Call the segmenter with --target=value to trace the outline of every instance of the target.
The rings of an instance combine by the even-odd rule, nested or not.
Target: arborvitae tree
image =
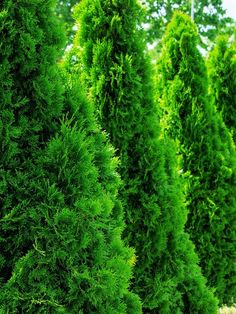
[[[163,124],[167,133],[179,143],[179,153],[183,156],[182,169],[184,173],[188,173],[189,184],[187,194],[189,212],[187,225],[187,229],[196,247],[204,274],[207,278],[210,285],[215,288],[221,303],[231,303],[236,294],[235,287],[236,276],[235,271],[235,243],[236,237],[235,233],[236,195],[236,154],[231,135],[226,127],[207,94],[208,88],[207,73],[203,58],[197,48],[199,38],[196,27],[189,17],[181,13],[176,13],[169,25],[163,40],[164,47],[158,66],[158,86],[159,100],[162,106]]]
[[[222,36],[218,38],[217,42],[208,59],[208,63],[210,83],[210,93],[214,99],[216,105],[218,110],[222,113],[223,119],[226,125],[232,133],[234,141],[236,142],[236,78],[236,41],[231,42],[229,37]]]
[[[79,22],[79,29],[75,44],[81,44],[78,54],[82,53],[83,69],[86,73],[86,81],[92,99],[97,106],[98,116],[103,128],[107,130],[121,160],[120,171],[124,184],[123,188],[120,192],[125,206],[126,229],[125,233],[126,241],[136,249],[137,259],[133,282],[134,291],[138,293],[143,301],[144,313],[207,313],[216,313],[216,301],[211,292],[207,289],[199,268],[193,246],[184,230],[184,226],[187,214],[183,196],[183,186],[177,171],[174,144],[166,138],[161,138],[156,105],[154,101],[151,78],[151,66],[144,52],[145,46],[142,32],[137,27],[137,22],[141,14],[140,8],[135,0],[121,0],[117,1],[103,0],[83,0],[76,10],[76,16]]]
[[[32,1],[24,0],[18,1],[4,0],[0,5],[1,46],[0,50],[1,72],[0,99],[1,129],[1,171],[0,262],[0,313],[102,313],[141,313],[140,299],[134,294],[128,291],[132,265],[135,260],[133,250],[124,246],[120,236],[123,228],[122,215],[122,207],[116,197],[120,179],[116,172],[117,159],[113,157],[113,149],[107,143],[106,136],[96,125],[92,107],[80,93],[79,84],[66,81],[65,95],[56,60],[60,53],[60,49],[62,33],[54,16],[55,1],[36,0]]]
[[[0,237],[0,265],[1,269],[0,280],[4,282],[9,278],[13,265],[33,241],[29,235],[26,216],[30,213],[26,212],[28,196],[31,196],[30,185],[35,176],[35,170],[34,161],[40,153],[48,139],[55,133],[63,106],[63,88],[55,65],[57,56],[64,44],[64,36],[52,12],[52,6],[46,1],[11,1],[5,0],[0,3],[0,116],[0,139],[1,143],[0,168],[0,204],[1,208],[0,215],[1,222]],[[22,217],[18,216],[17,211],[22,211]],[[6,227],[8,216],[10,225]],[[21,250],[16,249],[21,244]]]

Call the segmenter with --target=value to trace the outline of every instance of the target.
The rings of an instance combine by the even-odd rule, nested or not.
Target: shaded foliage
[[[218,38],[217,42],[208,59],[208,63],[210,83],[210,92],[218,109],[222,114],[224,121],[227,126],[232,132],[233,138],[236,144],[236,92],[235,94],[236,86],[236,42],[231,42],[229,37],[225,36],[222,36]]]

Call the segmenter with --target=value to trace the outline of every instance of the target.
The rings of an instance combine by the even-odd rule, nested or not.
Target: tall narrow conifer
[[[125,231],[126,241],[136,249],[137,255],[137,263],[135,268],[133,284],[134,291],[138,293],[142,299],[145,313],[205,313],[216,313],[216,301],[211,292],[207,289],[199,268],[193,246],[184,230],[187,212],[184,202],[182,183],[177,172],[174,144],[166,138],[161,138],[159,122],[157,118],[157,110],[153,95],[153,88],[151,80],[151,66],[144,52],[145,44],[142,32],[137,25],[141,12],[136,0],[121,0],[117,1],[103,0],[83,0],[76,10],[76,14],[79,24],[79,29],[75,43],[81,46],[78,53],[82,55],[83,64],[82,68],[86,73],[86,80],[92,100],[97,106],[98,116],[103,128],[109,132],[111,141],[121,159],[120,172],[124,185],[121,193],[125,206],[125,217],[127,226]]]
[[[55,134],[62,113],[63,103],[63,89],[56,65],[56,59],[61,48],[64,44],[64,37],[60,26],[53,15],[51,5],[44,1],[11,1],[5,0],[0,3],[0,89],[0,139],[1,143],[0,168],[0,203],[1,207],[0,216],[1,222],[0,243],[0,265],[1,269],[0,282],[8,280],[14,263],[24,252],[32,241],[28,231],[27,218],[27,198],[31,195],[30,186],[36,175],[34,160],[40,155],[40,151],[51,136]],[[17,249],[20,242],[21,250]],[[21,210],[23,215],[18,215]],[[8,221],[10,224],[7,228]]]
[[[218,110],[222,113],[223,119],[226,125],[232,133],[235,144],[236,142],[236,38],[233,43],[227,36],[222,36],[218,38],[217,42],[208,59],[208,64],[210,83],[210,93],[213,98]],[[236,30],[235,33],[236,36]]]
[[[132,249],[124,246],[121,236],[123,228],[122,208],[116,196],[120,180],[116,172],[117,159],[113,157],[113,150],[107,142],[105,133],[100,130],[95,121],[92,107],[80,93],[79,83],[75,84],[65,78],[65,92],[56,61],[59,54],[62,34],[54,15],[55,1],[35,0],[31,1],[25,0],[14,1],[5,0],[0,3],[0,24],[1,32],[0,61],[1,71],[0,100],[1,180],[0,200],[1,204],[0,231],[0,313],[75,313],[130,313],[135,314],[141,312],[139,297],[128,291],[132,265],[135,259]]]
[[[183,159],[182,171],[188,173],[189,185],[187,193],[187,198],[189,211],[187,229],[196,247],[204,274],[207,278],[210,285],[215,288],[221,303],[231,303],[236,294],[235,287],[235,243],[236,237],[235,233],[236,195],[236,153],[231,136],[222,119],[208,95],[208,85],[206,69],[203,58],[197,48],[199,38],[196,27],[189,16],[180,13],[176,13],[166,32],[163,42],[164,47],[158,66],[158,77],[159,99],[162,106],[163,114],[162,121],[166,132],[179,143],[179,151]]]

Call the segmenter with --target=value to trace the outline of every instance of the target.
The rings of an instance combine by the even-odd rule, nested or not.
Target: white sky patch
[[[232,18],[236,21],[236,0],[223,0],[223,8],[226,9],[227,13],[228,16]]]

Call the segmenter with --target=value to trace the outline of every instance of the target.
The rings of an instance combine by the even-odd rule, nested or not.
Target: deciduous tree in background
[[[177,313],[216,313],[216,301],[212,294],[205,285],[205,281],[197,264],[197,258],[192,244],[184,230],[187,212],[184,202],[182,182],[178,174],[173,142],[161,135],[151,79],[151,66],[148,59],[144,53],[145,45],[142,31],[138,30],[137,24],[142,13],[136,1],[83,0],[76,10],[76,14],[79,24],[79,31],[74,45],[81,44],[78,55],[83,61],[82,68],[86,75],[86,82],[92,99],[97,108],[98,116],[103,128],[109,132],[111,141],[121,159],[120,173],[125,185],[120,193],[123,199],[126,211],[125,215],[127,227],[125,233],[126,241],[136,249],[137,255],[137,263],[134,274],[133,285],[134,291],[139,294],[143,302],[144,313],[169,313],[173,311]]]
[[[3,0],[0,5],[0,25],[1,31],[0,64],[1,68],[0,97],[1,181],[0,199],[1,203],[0,230],[0,313],[142,313],[139,298],[128,290],[132,264],[135,258],[132,250],[124,246],[121,236],[123,228],[122,207],[116,197],[120,179],[116,172],[117,159],[113,157],[113,150],[107,142],[105,134],[101,132],[95,121],[92,108],[80,92],[80,86],[66,78],[65,92],[56,61],[60,53],[62,33],[57,21],[54,16],[55,1],[36,0],[32,1],[19,1]]]
[[[76,4],[80,2],[80,0],[58,0],[57,2],[56,9],[56,13],[58,16],[64,23],[67,35],[67,44],[71,44],[76,31],[75,32],[74,25],[73,12],[73,8]]]
[[[218,110],[222,113],[223,118],[226,125],[232,133],[235,144],[236,142],[236,78],[236,41],[231,41],[229,37],[225,36],[220,36],[217,41],[217,42],[208,59],[208,63],[210,83],[210,93],[213,98]]]
[[[233,19],[226,16],[226,12],[223,8],[222,0],[203,0],[199,1],[194,1],[194,20],[198,27],[200,33],[202,37],[208,40],[208,44],[214,41],[217,36],[220,32],[230,32],[230,27],[227,26],[234,23]],[[190,15],[191,9],[191,0],[169,0],[165,1],[153,0],[142,0],[146,4],[147,12],[145,16],[145,22],[149,23],[149,27],[147,31],[148,42],[151,43],[162,38],[167,26],[171,19],[175,10],[177,9]],[[203,47],[208,48],[207,43]]]
[[[146,8],[143,21],[149,25],[146,30],[147,40],[150,44],[161,39],[165,31],[167,24],[171,20],[173,13],[176,8],[186,13],[190,14],[191,8],[191,0],[140,0],[140,3],[144,4]],[[229,32],[233,22],[232,18],[227,17],[224,8],[223,10],[222,0],[202,0],[200,1],[195,1],[195,20],[200,30],[200,34],[209,41],[212,42],[220,32]],[[57,4],[57,9],[56,11],[58,15],[65,23],[68,36],[68,43],[71,43],[76,32],[73,28],[75,24],[72,16],[73,6],[82,0],[59,0]],[[204,48],[207,48],[206,44]]]
[[[187,229],[196,247],[204,274],[207,278],[210,285],[215,288],[221,303],[230,304],[235,296],[235,248],[236,180],[236,153],[231,136],[211,100],[207,95],[208,91],[207,73],[203,58],[197,48],[199,37],[196,27],[188,16],[181,13],[176,13],[168,28],[163,40],[164,47],[158,65],[158,85],[159,101],[162,107],[162,121],[166,132],[179,143],[179,152],[183,158],[183,172],[189,173],[189,185],[187,193],[187,198],[189,211]]]

